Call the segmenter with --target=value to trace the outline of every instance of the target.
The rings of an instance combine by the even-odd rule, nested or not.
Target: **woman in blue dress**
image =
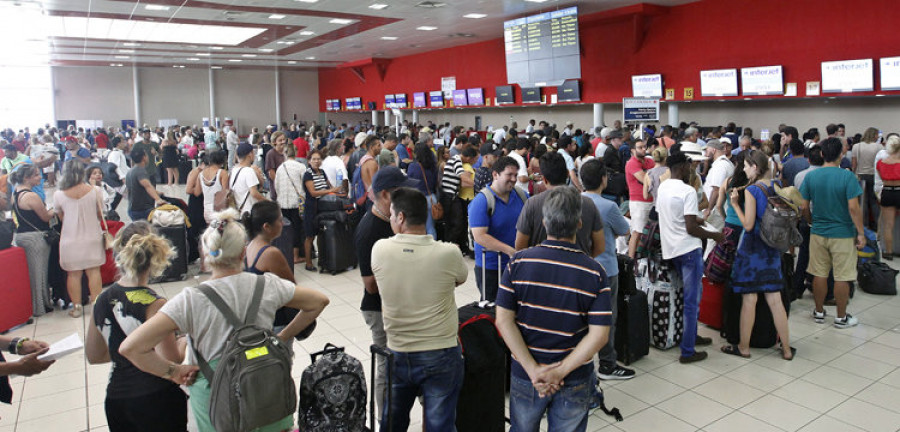
[[[727,345],[721,348],[724,353],[745,357],[750,357],[749,341],[756,317],[756,304],[759,293],[763,293],[772,314],[777,332],[782,344],[782,357],[786,360],[791,360],[795,352],[790,346],[788,318],[780,294],[784,283],[781,268],[781,253],[767,245],[760,236],[760,226],[756,222],[762,219],[767,203],[767,189],[772,188],[773,182],[769,173],[768,158],[762,151],[754,150],[744,158],[743,169],[748,179],[748,186],[744,188],[735,188],[731,191],[730,200],[744,230],[743,237],[738,247],[732,271],[732,287],[735,293],[742,295],[742,307],[740,315],[740,341],[738,345]]]

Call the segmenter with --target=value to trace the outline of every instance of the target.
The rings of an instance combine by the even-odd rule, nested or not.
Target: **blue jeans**
[[[579,380],[565,379],[563,387],[556,393],[550,396],[541,398],[529,380],[520,378],[515,375],[511,376],[510,403],[510,410],[511,432],[538,432],[542,416],[547,411],[548,431],[561,432],[582,432],[586,430],[591,402],[594,390],[593,379],[593,372],[586,378]]]
[[[381,431],[407,431],[410,423],[409,413],[417,396],[423,394],[425,412],[423,421],[428,432],[457,431],[455,426],[457,402],[463,382],[464,365],[460,346],[450,348],[416,352],[402,352],[392,351],[394,358],[393,364],[394,372],[391,385],[392,397],[390,406],[385,405],[385,411],[381,421]],[[388,408],[393,414],[392,430],[387,430]]]
[[[133,222],[142,220],[146,221],[148,219],[149,215],[153,209],[144,210],[128,210],[128,214],[132,221]]]
[[[427,203],[427,208],[426,233],[432,236],[437,241],[437,233],[435,227],[435,223],[431,212],[431,208],[433,204],[438,202],[436,194],[426,195]]]
[[[702,249],[698,248],[683,255],[671,259],[683,281],[684,289],[683,328],[684,327],[680,348],[682,357],[692,356],[695,352],[695,347],[700,300],[702,295],[702,279],[704,268]]]

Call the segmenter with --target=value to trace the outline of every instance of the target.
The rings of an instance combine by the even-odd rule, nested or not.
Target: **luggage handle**
[[[482,279],[481,277],[482,284],[482,288],[480,291],[480,300],[477,304],[478,307],[484,309],[489,309],[494,307],[495,303],[486,300],[486,252],[493,252],[497,253],[498,285],[502,275],[502,252],[496,251],[491,251],[482,246]]]
[[[376,395],[374,393],[376,388],[375,384],[376,380],[376,360],[379,355],[385,357],[387,373],[386,374],[386,398],[387,414],[387,426],[386,430],[390,431],[393,430],[391,405],[392,401],[393,362],[393,354],[389,349],[373,344],[370,346],[371,358],[370,374],[372,382],[371,388],[373,393],[370,402],[370,431],[374,432],[377,430],[375,426],[376,421],[375,408]]]
[[[333,353],[344,352],[344,347],[339,347],[335,345],[330,343],[326,343],[325,347],[323,350],[310,354],[312,364],[315,363],[318,356]]]

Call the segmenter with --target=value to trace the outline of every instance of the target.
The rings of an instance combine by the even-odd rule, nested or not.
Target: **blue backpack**
[[[361,175],[361,169],[362,165],[357,165],[354,171],[352,176],[351,187],[352,191],[351,192],[353,198],[357,206],[363,206],[365,203],[367,195],[367,191]]]

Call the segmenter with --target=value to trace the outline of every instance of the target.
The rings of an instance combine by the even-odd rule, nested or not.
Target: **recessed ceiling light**
[[[291,60],[293,61],[288,61],[288,64],[295,64],[298,62]]]
[[[185,60],[192,61],[198,61],[201,59],[196,57],[190,57],[192,58],[188,58]]]
[[[278,41],[275,43],[280,44],[287,45],[291,45],[295,43],[294,41]]]
[[[183,65],[173,65],[173,68],[185,68],[185,66]]]
[[[417,27],[417,30],[426,31],[432,31],[437,29],[437,27],[431,26],[421,26]]]
[[[469,13],[471,14],[464,15],[464,18],[478,19],[483,18],[487,16],[486,14],[476,13]]]
[[[336,19],[331,19],[329,22],[333,24],[345,25],[353,22],[353,20],[349,19],[344,19],[334,18]]]
[[[148,4],[144,6],[146,10],[161,11],[167,11],[171,8],[169,6],[163,5],[152,4]]]
[[[116,56],[113,58],[120,59],[130,59],[130,57],[128,56]]]
[[[210,49],[215,50],[222,50],[225,48],[217,46],[212,46],[214,47],[210,47]]]
[[[315,3],[319,1],[317,0],[294,0],[297,1],[305,3]]]
[[[109,66],[114,67],[116,67],[116,64],[114,63],[110,63]]]
[[[232,62],[241,62],[244,60],[238,59],[230,59],[227,61]]]
[[[211,66],[210,69],[218,70],[223,68],[220,66]]]
[[[524,0],[527,2],[539,3],[543,3],[547,1],[548,0]]]
[[[255,54],[242,54],[242,57],[249,58],[254,58],[258,56]]]
[[[197,53],[194,55],[199,56],[208,57],[212,55],[209,53]]]
[[[389,36],[382,36],[381,38],[382,40],[391,41],[399,39],[397,38],[399,37]]]
[[[272,14],[267,18],[277,20],[284,19],[286,16],[287,15],[279,14]]]
[[[268,48],[261,48],[257,50],[261,52],[270,53],[274,51],[275,50]]]
[[[299,34],[303,36],[308,36],[316,34],[314,33],[316,32],[306,30],[308,31],[301,31]]]
[[[386,8],[390,5],[385,4],[377,3],[369,6],[369,8],[377,10],[381,10]]]
[[[307,60],[314,60],[317,58],[313,56],[309,56],[304,58]]]
[[[141,45],[142,44],[131,42],[125,42],[121,45],[128,47],[136,47]]]
[[[135,53],[135,50],[131,49],[119,49],[118,52],[123,53]]]

